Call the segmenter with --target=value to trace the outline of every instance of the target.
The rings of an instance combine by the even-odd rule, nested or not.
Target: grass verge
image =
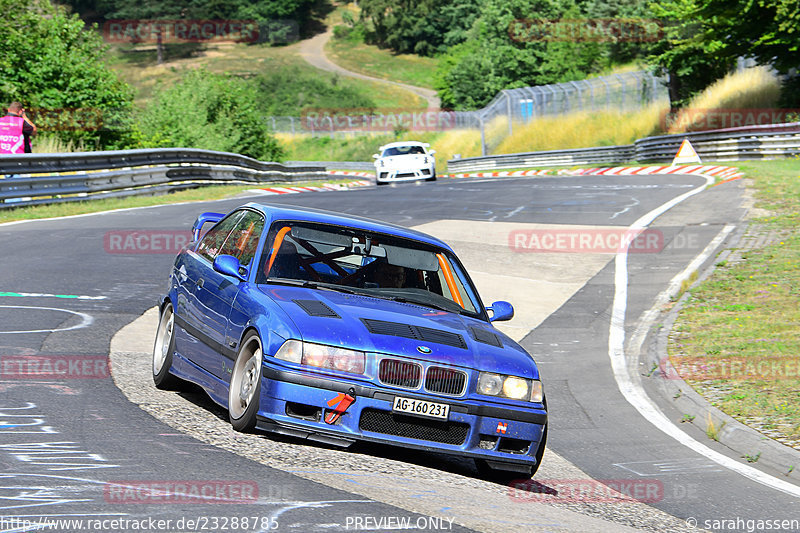
[[[476,130],[449,130],[442,132],[410,132],[399,135],[385,134],[342,136],[313,136],[306,134],[277,134],[277,138],[287,149],[286,160],[309,161],[350,161],[373,162],[372,155],[376,153],[380,145],[401,140],[412,140],[431,143],[431,149],[436,150],[437,172],[444,173],[447,168],[447,161],[457,153],[464,157],[480,156],[480,132]]]
[[[720,262],[711,277],[690,291],[690,296],[677,318],[668,347],[670,360],[685,380],[721,410],[768,435],[800,449],[800,299],[800,238],[794,231],[800,216],[800,159],[785,160],[742,163],[738,165],[752,181],[761,217],[754,221],[758,232],[768,237],[766,246],[741,251],[731,256],[733,260]]]
[[[376,46],[350,40],[331,38],[325,48],[326,55],[335,63],[351,71],[378,78],[424,88],[433,89],[433,74],[436,70],[438,63],[437,59],[409,54],[394,54],[390,51],[381,49]]]
[[[129,208],[189,202],[209,201],[232,198],[243,193],[248,190],[262,187],[301,186],[318,186],[324,183],[349,182],[354,178],[348,178],[341,180],[333,179],[324,181],[267,183],[247,185],[232,185],[210,186],[153,196],[141,196],[122,198],[113,198],[12,208],[0,209],[0,223],[16,221],[70,216]]]
[[[277,75],[295,69],[304,74],[326,78],[336,85],[347,87],[368,97],[379,107],[424,108],[427,102],[406,90],[381,83],[352,79],[321,71],[307,64],[299,54],[299,44],[280,47],[234,43],[200,44],[193,43],[189,45],[173,45],[168,47],[165,62],[157,66],[154,47],[139,45],[116,46],[109,51],[109,64],[122,78],[134,88],[136,106],[144,106],[158,88],[159,83],[169,87],[182,77],[184,72],[189,69],[203,68],[209,71],[248,78],[262,73]]]

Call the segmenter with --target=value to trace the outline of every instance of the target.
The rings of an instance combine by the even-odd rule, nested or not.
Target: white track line
[[[627,365],[624,351],[625,335],[624,329],[627,301],[628,272],[627,267],[627,250],[623,250],[615,256],[615,292],[609,331],[608,352],[614,376],[620,391],[628,402],[646,419],[657,428],[686,447],[724,467],[766,486],[800,498],[800,487],[743,464],[709,448],[685,433],[660,411],[641,386],[633,380]],[[641,231],[657,217],[686,199],[705,190],[715,179],[710,176],[703,176],[706,180],[705,184],[673,199],[641,217],[629,227],[629,231]]]

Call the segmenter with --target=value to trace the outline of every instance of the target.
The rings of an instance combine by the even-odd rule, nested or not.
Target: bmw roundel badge
[[[425,346],[417,346],[417,349],[420,353],[425,354],[430,354],[432,351],[429,347]]]

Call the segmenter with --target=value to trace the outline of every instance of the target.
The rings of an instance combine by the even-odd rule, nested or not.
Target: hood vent
[[[482,328],[474,327],[469,327],[470,331],[474,339],[479,342],[501,348],[503,347],[503,343],[499,336],[492,332]]]
[[[427,342],[442,344],[463,349],[467,349],[467,345],[464,339],[461,335],[457,334],[425,327],[371,319],[362,319],[362,321],[370,332],[374,334],[402,337]]]
[[[299,306],[311,316],[318,317],[341,318],[337,313],[323,302],[315,299],[294,299],[293,302]]]

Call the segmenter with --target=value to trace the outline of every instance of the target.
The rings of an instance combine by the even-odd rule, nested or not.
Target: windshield
[[[384,150],[382,157],[397,156],[401,155],[416,154],[425,154],[425,150],[422,146],[416,145],[412,145],[406,146],[391,147]]]
[[[414,303],[445,311],[478,316],[481,308],[475,291],[455,258],[447,251],[407,239],[321,224],[294,222],[275,222],[271,228],[258,272],[257,284],[272,281],[295,282],[311,287],[357,293],[382,298]]]

